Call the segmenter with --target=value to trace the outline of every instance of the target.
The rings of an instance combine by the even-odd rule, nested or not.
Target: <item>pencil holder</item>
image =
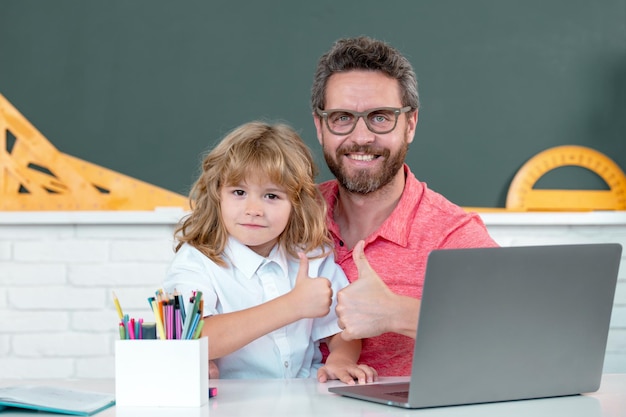
[[[182,407],[199,407],[208,403],[208,337],[192,340],[117,340],[115,346],[116,406]]]

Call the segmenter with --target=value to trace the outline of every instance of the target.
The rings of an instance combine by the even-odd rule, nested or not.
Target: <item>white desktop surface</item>
[[[99,417],[217,417],[232,416],[251,417],[277,416],[302,417],[317,416],[332,417],[336,416],[347,417],[353,416],[370,417],[388,416],[489,417],[515,417],[519,416],[546,417],[626,417],[626,374],[608,374],[603,376],[601,387],[596,393],[564,397],[462,406],[455,406],[416,410],[403,409],[339,396],[328,392],[328,386],[340,384],[336,380],[323,385],[312,379],[270,380],[211,380],[210,385],[218,388],[217,397],[211,398],[207,406],[200,408],[150,408],[136,407],[128,408],[112,407],[95,415]],[[109,392],[115,392],[115,380],[5,380],[0,381],[0,385],[39,384]],[[11,409],[0,412],[1,417],[9,417],[35,415],[41,416],[54,414],[32,412],[27,410]],[[381,378],[381,382],[405,380],[407,378]]]

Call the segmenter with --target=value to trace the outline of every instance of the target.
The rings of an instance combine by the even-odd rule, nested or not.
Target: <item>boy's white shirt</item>
[[[299,265],[299,259],[291,259],[283,248],[276,246],[266,259],[231,237],[224,251],[227,267],[221,267],[190,245],[184,244],[176,254],[168,270],[163,286],[165,291],[172,292],[176,289],[188,300],[193,290],[202,291],[204,302],[204,316],[237,311],[264,303],[290,291],[294,287]],[[333,292],[333,300],[329,314],[323,318],[299,320],[257,339],[235,352],[216,360],[222,378],[278,378],[315,377],[317,370],[321,365],[320,340],[340,332],[335,311],[337,291],[349,284],[341,268],[337,265],[331,252],[328,257],[309,260],[309,277],[324,277],[330,280]]]

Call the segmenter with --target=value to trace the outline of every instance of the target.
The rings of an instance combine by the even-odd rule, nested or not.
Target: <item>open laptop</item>
[[[406,383],[380,383],[350,386],[346,385],[331,387],[329,391],[346,396],[407,408],[421,408],[572,395],[595,391],[599,388],[622,248],[620,244],[582,244],[576,245],[535,246],[444,250],[432,251],[428,259],[410,381]]]

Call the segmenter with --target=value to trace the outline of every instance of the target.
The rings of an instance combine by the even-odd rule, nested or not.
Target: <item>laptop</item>
[[[590,244],[435,250],[429,255],[426,272],[411,374],[409,382],[333,386],[328,391],[346,396],[406,408],[422,408],[574,395],[599,390],[607,339],[622,249],[621,244]]]

